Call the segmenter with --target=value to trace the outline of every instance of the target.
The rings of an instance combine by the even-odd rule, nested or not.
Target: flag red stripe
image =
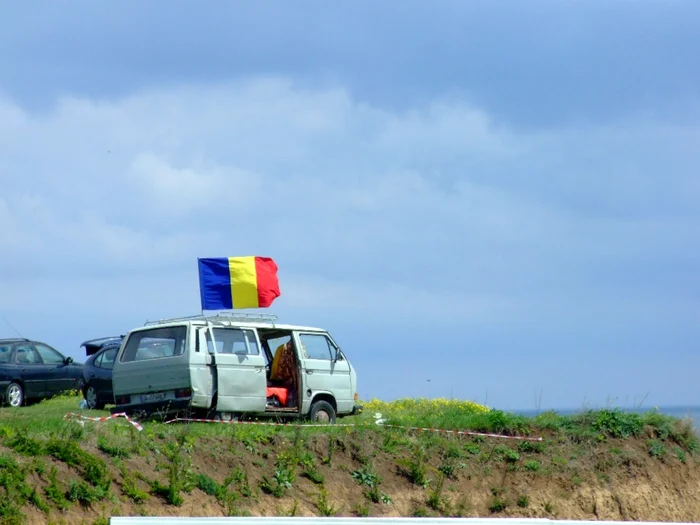
[[[273,259],[265,257],[255,257],[255,265],[257,277],[257,287],[259,307],[269,307],[275,299],[281,295],[280,292],[277,274],[278,267]]]

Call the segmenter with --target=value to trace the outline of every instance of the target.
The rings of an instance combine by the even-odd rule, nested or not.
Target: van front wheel
[[[309,415],[311,420],[314,422],[323,423],[328,423],[332,424],[336,422],[336,414],[331,404],[322,400],[320,400],[313,403],[311,407]]]

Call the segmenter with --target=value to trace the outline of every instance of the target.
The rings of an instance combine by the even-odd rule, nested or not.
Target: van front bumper
[[[138,412],[144,412],[148,414],[152,414],[156,413],[161,414],[165,414],[177,412],[184,410],[190,407],[192,401],[190,397],[186,399],[179,399],[149,403],[132,404],[122,405],[117,405],[110,408],[110,414],[126,413],[127,415]]]

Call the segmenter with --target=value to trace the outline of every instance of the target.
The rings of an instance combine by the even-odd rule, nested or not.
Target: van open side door
[[[211,353],[211,357],[214,362],[216,393],[216,411],[241,413],[248,412],[264,412],[266,405],[267,378],[265,369],[266,363],[261,349],[256,331],[252,329],[242,328],[218,327],[207,329],[205,333],[207,350]]]
[[[208,328],[197,328],[195,335],[195,347],[190,359],[190,368],[191,382],[193,393],[193,406],[208,409],[212,407],[213,398],[216,391],[216,380],[215,357],[210,351],[208,347],[206,335]]]

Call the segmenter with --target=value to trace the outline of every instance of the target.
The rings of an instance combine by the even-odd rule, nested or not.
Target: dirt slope
[[[700,468],[696,457],[680,448],[650,438],[606,439],[578,442],[547,435],[544,444],[500,440],[418,435],[403,431],[340,429],[330,433],[300,433],[248,435],[243,439],[233,432],[230,438],[195,436],[180,438],[176,447],[173,439],[151,440],[142,435],[98,447],[88,439],[79,446],[103,461],[112,479],[107,498],[75,497],[62,511],[44,495],[50,509],[42,511],[29,502],[20,509],[27,523],[102,523],[110,515],[214,516],[246,514],[264,516],[286,515],[315,516],[330,514],[341,516],[443,516],[545,517],[563,519],[666,521],[700,521]],[[15,449],[4,449],[1,454],[13,457],[30,471],[25,483],[45,495],[52,466],[56,469],[55,484],[66,494],[80,480],[81,466],[70,466],[52,456],[32,457],[17,454]]]

